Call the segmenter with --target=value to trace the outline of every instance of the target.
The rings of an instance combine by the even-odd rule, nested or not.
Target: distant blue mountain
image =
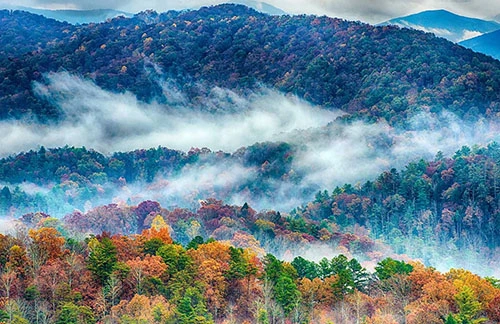
[[[0,9],[20,10],[36,14],[41,15],[47,18],[51,18],[63,22],[74,24],[99,23],[120,16],[124,16],[129,18],[134,16],[134,14],[126,12],[109,9],[81,10],[58,10],[42,9],[20,6],[15,6],[3,5]],[[286,12],[276,7],[264,2],[252,0],[234,0],[227,3],[241,4],[266,14],[273,15],[284,15]]]
[[[492,32],[458,43],[463,46],[471,49],[477,52],[483,53],[491,56],[499,60],[500,60],[500,30]]]
[[[464,40],[472,38],[500,29],[500,23],[493,21],[489,21],[461,16],[445,10],[433,10],[422,12],[399,18],[394,18],[379,25],[396,25],[403,27],[411,28],[433,33],[437,36],[445,38],[453,42],[457,43]]]
[[[254,9],[260,12],[265,13],[271,15],[282,15],[286,14],[286,12],[265,2],[250,0],[236,0],[232,1],[228,1],[229,3],[240,4],[241,4]]]
[[[6,7],[3,9],[20,10],[40,15],[63,22],[67,22],[73,24],[98,23],[106,21],[106,20],[120,16],[130,17],[134,16],[130,13],[109,9],[81,10],[57,10],[41,9],[19,6],[4,6]]]

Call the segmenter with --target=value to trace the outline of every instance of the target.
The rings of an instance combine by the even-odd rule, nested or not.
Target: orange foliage
[[[443,322],[442,318],[451,313],[450,303],[445,300],[440,300],[435,302],[419,301],[415,302],[409,305],[406,309],[409,313],[406,318],[408,324],[419,324],[423,323],[430,324],[442,324]]]
[[[142,255],[141,249],[143,242],[144,237],[138,236],[112,235],[111,239],[117,251],[117,257],[118,261],[123,262],[127,260],[137,258]]]
[[[47,260],[54,259],[61,257],[63,253],[63,248],[65,240],[57,230],[54,228],[43,227],[37,230],[31,228],[28,233],[34,244],[38,247],[39,251]]]
[[[173,310],[170,304],[161,296],[155,296],[149,297],[137,294],[129,301],[123,300],[111,309],[112,318],[112,322],[118,322],[117,319],[126,320],[127,322],[142,323],[157,323],[156,318],[162,323],[166,322],[173,314]]]
[[[382,313],[382,311],[378,309],[372,317],[368,317],[365,322],[367,324],[398,324],[398,323],[394,317],[390,314],[386,313]]]
[[[483,306],[488,304],[495,298],[498,293],[498,289],[495,288],[491,283],[484,279],[474,274],[469,271],[462,269],[451,269],[447,275],[448,278],[453,281],[453,284],[459,292],[463,286],[469,286],[473,291],[478,300]]]
[[[229,263],[230,259],[229,246],[227,243],[217,242],[218,241],[206,244],[202,244],[195,250],[188,250],[189,255],[191,256],[198,267],[198,274],[197,279],[206,285],[205,294],[208,308],[216,318],[220,311],[225,308],[227,300],[226,295],[227,286],[228,284],[224,275],[230,268]]]
[[[11,268],[21,277],[25,277],[30,265],[30,261],[27,256],[26,250],[18,245],[13,245],[9,250],[9,255],[8,259],[7,266]]]
[[[151,228],[147,229],[142,232],[142,236],[146,241],[151,239],[156,238],[160,239],[163,243],[167,244],[171,244],[173,243],[168,226],[161,215],[157,215],[152,222]]]

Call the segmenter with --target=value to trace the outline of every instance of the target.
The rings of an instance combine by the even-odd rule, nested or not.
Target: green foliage
[[[500,289],[500,279],[499,279],[492,277],[485,277],[486,280],[496,288]]]
[[[243,254],[244,252],[242,248],[235,248],[231,246],[229,249],[231,259],[229,265],[229,270],[224,274],[227,279],[232,280],[236,280],[244,278],[250,274],[251,270],[249,263],[244,259]]]
[[[62,305],[57,317],[56,324],[91,324],[96,323],[93,312],[92,312],[91,308],[84,306],[79,306],[72,303],[66,303]]]
[[[3,310],[1,308],[0,311],[0,322],[7,322],[9,319],[9,314]]]
[[[100,242],[93,238],[91,241],[94,240],[91,249],[88,260],[88,268],[92,273],[97,281],[103,286],[109,279],[117,264],[117,253],[116,248],[110,238],[106,237],[103,237]]]
[[[295,257],[291,264],[297,271],[298,276],[301,278],[307,278],[311,280],[320,277],[319,265],[312,261],[307,260],[300,256],[296,257]]]
[[[203,237],[199,236],[196,236],[190,241],[186,247],[187,251],[189,249],[197,249],[199,245],[204,244],[204,240]]]
[[[339,299],[342,299],[344,295],[354,292],[356,290],[363,291],[368,282],[369,276],[365,269],[360,264],[356,259],[349,260],[343,255],[338,255],[330,260],[323,258],[318,264],[314,262],[306,260],[301,257],[296,257],[291,263],[295,268],[300,278],[306,278],[310,279],[319,278],[323,279],[335,275],[339,278],[334,284],[333,288],[334,292]]]
[[[151,255],[156,255],[158,250],[163,246],[166,244],[159,238],[152,238],[152,239],[145,241],[143,247],[143,253]]]
[[[395,260],[391,258],[386,258],[378,263],[375,269],[375,273],[380,280],[384,280],[390,278],[396,274],[409,275],[413,270],[413,266],[402,261]]]
[[[264,309],[260,308],[258,311],[257,319],[257,323],[260,324],[269,324],[270,322],[268,316],[268,312]]]
[[[454,315],[453,317],[458,324],[478,324],[483,323],[488,321],[488,319],[483,317],[479,317],[480,313],[482,310],[482,306],[475,295],[473,290],[468,286],[464,285],[460,291],[455,295],[455,300],[457,304],[459,310],[458,314]]]
[[[177,306],[176,323],[187,324],[193,324],[202,323],[204,324],[213,323],[211,316],[206,308],[203,298],[200,292],[196,289],[192,288],[188,288],[184,296],[179,302]]]
[[[281,261],[277,259],[274,255],[270,254],[267,254],[264,258],[264,278],[274,284],[277,283],[277,282],[281,275],[283,271],[283,266]]]
[[[296,307],[297,307],[301,296],[300,292],[294,282],[290,277],[286,276],[280,276],[277,281],[274,287],[274,292],[275,298],[279,305],[283,307],[285,315],[288,315]]]
[[[183,270],[192,262],[190,257],[187,254],[185,249],[181,245],[175,244],[165,244],[157,250],[156,255],[160,256],[168,267],[167,272],[171,275]]]
[[[40,297],[40,293],[37,286],[35,285],[29,285],[25,290],[24,294],[24,298],[29,301],[31,301],[35,300]]]

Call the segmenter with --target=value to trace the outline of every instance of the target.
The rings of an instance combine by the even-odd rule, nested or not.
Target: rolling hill
[[[140,101],[166,103],[168,99],[162,85],[166,81],[176,83],[180,90],[194,101],[204,97],[202,83],[242,92],[264,86],[295,95],[328,109],[340,108],[357,118],[384,119],[391,124],[404,123],[408,117],[420,111],[438,112],[445,109],[474,120],[480,116],[494,116],[500,108],[500,62],[427,33],[390,26],[375,26],[333,18],[310,16],[269,16],[240,5],[221,5],[188,12],[143,12],[131,18],[119,18],[93,26],[67,27],[63,38],[55,43],[45,37],[63,26],[42,18],[27,19],[27,13],[4,11],[2,24],[10,24],[12,34],[32,28],[42,31],[42,35],[30,34],[22,46],[26,55],[12,55],[6,51],[0,58],[0,118],[25,118],[30,116],[42,120],[54,119],[61,113],[57,107],[35,94],[32,82],[44,82],[44,73],[62,71],[87,77],[103,89],[116,92],[131,91]],[[1,34],[0,41],[8,45],[8,39]]]

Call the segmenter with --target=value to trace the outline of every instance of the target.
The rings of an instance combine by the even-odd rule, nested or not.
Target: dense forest
[[[133,196],[135,186],[139,186],[142,192],[158,192],[163,202],[169,206],[185,206],[197,208],[198,200],[213,197],[224,200],[237,193],[251,201],[263,199],[273,202],[276,191],[285,184],[298,184],[301,178],[299,174],[291,169],[295,147],[285,143],[267,143],[255,144],[232,153],[214,152],[206,148],[200,149],[194,148],[187,152],[178,151],[160,147],[153,149],[142,149],[129,152],[117,152],[110,156],[82,148],[67,147],[47,150],[43,147],[36,151],[31,151],[6,158],[0,159],[0,182],[7,184],[0,195],[1,203],[0,209],[3,213],[19,216],[34,209],[59,216],[77,209],[84,210],[89,203],[96,205],[100,202],[122,197],[121,192],[127,197],[123,200],[134,199],[133,203],[140,203]],[[211,178],[215,167],[221,170],[219,175],[223,177],[226,169],[243,168],[244,174],[235,182],[227,181],[218,183]],[[193,173],[197,175],[207,173],[206,184],[200,183],[204,179],[197,176],[192,181],[192,189],[186,184],[176,192],[175,180],[190,177]],[[304,194],[312,195],[317,188],[302,189]],[[169,194],[176,199],[169,199]],[[46,190],[32,190],[37,188]]]
[[[145,197],[130,190],[139,182],[143,193],[149,188],[149,199],[154,198],[171,211],[161,215],[176,211],[169,222],[178,234],[185,233],[183,227],[195,220],[200,223],[200,230],[208,236],[229,239],[238,231],[254,235],[267,250],[281,256],[289,246],[284,244],[280,247],[272,241],[286,231],[300,233],[304,242],[332,238],[333,233],[353,233],[353,241],[345,246],[355,253],[366,253],[366,247],[375,245],[371,240],[380,239],[394,248],[395,254],[407,254],[434,265],[443,257],[437,252],[446,245],[448,257],[458,259],[466,251],[470,252],[471,264],[475,261],[473,255],[484,256],[489,260],[485,267],[497,267],[497,254],[500,246],[499,183],[500,146],[495,141],[487,146],[463,147],[449,158],[439,153],[432,161],[418,160],[410,163],[401,170],[391,169],[364,183],[342,185],[329,191],[302,184],[302,175],[292,169],[295,149],[286,143],[262,143],[241,149],[232,154],[194,149],[187,153],[161,148],[120,153],[108,156],[83,148],[39,149],[0,160],[0,180],[6,184],[0,192],[0,207],[3,213],[25,218],[34,212],[72,219],[83,228],[79,231],[114,232],[120,228],[123,234],[136,233],[137,228],[142,228],[144,218],[137,222],[133,213],[122,210],[120,206],[139,204]],[[271,205],[284,197],[276,192],[292,186],[291,196],[300,192],[304,199],[315,196],[313,200],[270,220],[265,217],[266,225],[250,217],[241,218],[238,207],[224,204],[222,200],[229,200],[236,195],[252,201],[267,200]],[[232,166],[233,159],[247,167],[245,171],[252,175],[240,181],[220,183],[213,181],[205,186],[198,186],[197,180],[188,185],[177,195],[170,189],[176,177],[184,168],[210,172],[209,166],[216,164]],[[231,224],[204,222],[199,202],[208,200],[227,207],[227,211],[218,213],[226,214]],[[180,243],[187,243],[187,237],[175,237]],[[108,207],[96,207],[101,200]],[[344,238],[334,238],[335,245]],[[270,227],[261,232],[260,225]],[[325,237],[322,228],[330,232]],[[278,213],[270,209],[266,212]]]
[[[265,86],[296,95],[326,108],[338,108],[359,117],[371,120],[384,119],[391,124],[404,124],[408,117],[419,111],[437,112],[446,109],[469,119],[476,119],[480,116],[495,117],[499,110],[500,62],[424,32],[385,26],[379,27],[327,17],[305,16],[269,16],[240,5],[221,5],[188,12],[143,12],[131,18],[117,18],[106,23],[85,25],[76,27],[68,26],[19,11],[3,11],[1,24],[13,32],[25,36],[18,49],[0,52],[0,90],[1,118],[35,118],[42,121],[48,121],[61,116],[62,112],[55,106],[36,95],[33,90],[32,81],[44,82],[43,73],[65,71],[91,78],[103,89],[115,91],[131,91],[141,100],[168,104],[171,100],[165,87],[176,86],[192,100],[203,106],[204,83],[244,92],[250,89]],[[3,44],[10,35],[1,35]],[[27,33],[31,30],[44,30],[40,32]]]
[[[497,138],[500,109],[500,62],[424,32],[309,15],[266,15],[240,5],[228,4],[188,11],[142,12],[130,18],[118,17],[99,24],[72,25],[20,11],[0,10],[0,127],[4,135],[0,161],[0,323],[356,323],[360,324],[425,323],[466,324],[500,322],[500,224],[500,145]],[[198,140],[204,136],[239,137],[228,150],[191,144],[179,149],[182,136],[198,132]],[[114,141],[133,143],[133,148],[115,149]],[[44,145],[45,136],[62,140],[53,145]],[[71,144],[73,137],[84,137],[85,144]],[[149,143],[153,137],[161,138],[161,145]],[[28,150],[13,150],[20,141]],[[92,131],[101,134],[94,138],[84,136]],[[226,131],[241,127],[240,134]],[[173,130],[165,138],[164,127]],[[269,136],[252,136],[266,131]]]
[[[314,262],[298,256],[289,262],[281,261],[271,254],[265,254],[254,248],[237,248],[226,242],[195,236],[186,244],[182,245],[172,239],[170,232],[175,235],[164,216],[157,214],[139,234],[129,235],[103,233],[78,239],[57,230],[65,227],[68,220],[61,222],[47,216],[38,218],[28,227],[18,225],[14,235],[0,235],[0,266],[1,270],[0,320],[7,323],[257,323],[416,323],[494,323],[500,321],[500,282],[492,278],[481,278],[465,270],[452,270],[442,273],[415,262],[407,262],[386,258],[378,262],[370,273],[354,258],[349,258],[341,254]],[[132,213],[147,213],[148,207],[137,206]]]

